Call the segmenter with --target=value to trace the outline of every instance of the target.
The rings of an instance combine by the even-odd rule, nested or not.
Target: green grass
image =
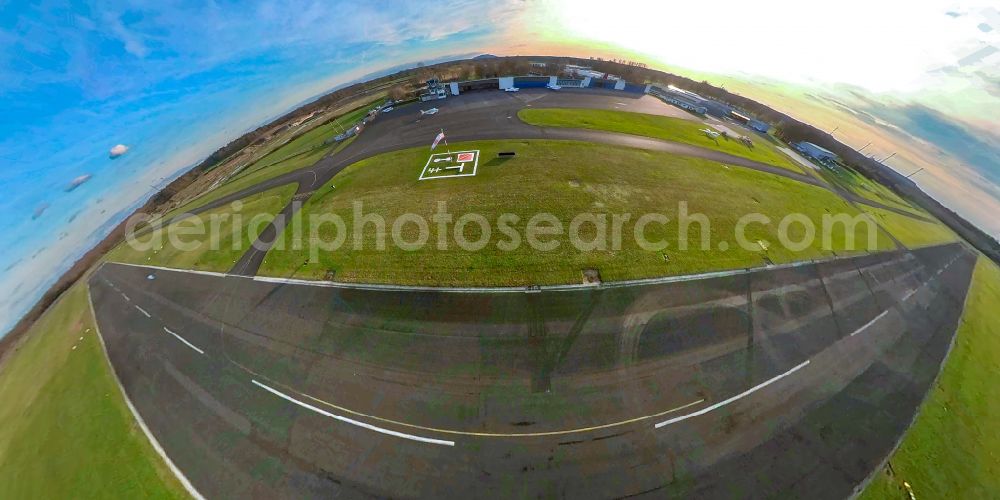
[[[313,165],[331,150],[328,148],[314,150],[307,154],[297,156],[253,173],[230,181],[214,189],[207,192],[187,203],[164,214],[159,220],[168,220],[172,217],[200,207],[229,195],[250,187],[277,176]]]
[[[928,215],[925,211],[907,202],[887,187],[868,178],[848,167],[838,164],[832,167],[824,165],[819,168],[820,176],[826,181],[839,186],[864,198],[899,208],[922,215]]]
[[[233,179],[234,181],[263,169],[270,169],[278,164],[291,160],[293,156],[303,154],[318,149],[331,150],[336,144],[323,145],[326,140],[339,134],[362,119],[374,105],[376,101],[372,101],[345,114],[328,123],[314,128],[269,153],[255,162]]]
[[[711,140],[702,130],[709,126],[703,123],[674,117],[610,110],[584,109],[521,109],[518,113],[519,118],[529,124],[547,127],[562,127],[596,129],[655,138],[708,148],[801,173],[802,169],[795,161],[777,149],[767,138],[751,135],[754,140],[754,148],[749,148],[734,138],[719,137]]]
[[[152,234],[141,235],[138,240],[150,248],[136,248],[125,241],[108,254],[107,259],[111,261],[223,272],[228,271],[247,249],[277,212],[286,206],[297,188],[297,184],[289,184],[247,197],[239,201],[241,206],[238,210],[231,204],[167,225],[158,241]],[[205,230],[199,235],[188,236],[179,232],[194,229],[197,221],[201,221]],[[183,243],[197,242],[197,248],[189,249],[182,245],[171,244],[170,234]],[[210,230],[214,220],[219,220],[218,231]],[[212,235],[216,235],[217,244],[212,244]],[[241,223],[237,226],[233,221],[238,219]],[[234,236],[234,228],[239,229]]]
[[[905,498],[901,483],[908,482],[917,498],[995,498],[1000,489],[1000,406],[996,386],[996,374],[1000,372],[1000,320],[996,315],[996,307],[1000,302],[1000,268],[985,257],[980,257],[976,267],[956,341],[937,383],[932,389],[916,420],[890,461],[894,476],[882,471],[861,495],[864,500]]]
[[[31,328],[18,350],[0,366],[0,498],[183,498],[187,495],[148,442],[127,408],[99,343],[89,309],[86,285],[78,282]]]
[[[904,245],[910,248],[915,248],[955,241],[959,238],[946,226],[939,222],[927,222],[902,215],[889,211],[868,206],[862,206],[863,210],[869,214],[887,231]],[[929,214],[924,217],[933,218]]]
[[[200,207],[231,194],[255,185],[266,180],[313,165],[328,154],[337,152],[353,141],[353,137],[339,144],[323,144],[325,140],[340,133],[340,128],[352,125],[365,116],[377,99],[341,116],[331,122],[315,128],[260,158],[237,175],[213,189],[204,193],[187,203],[164,214],[163,220]]]
[[[582,282],[582,269],[598,268],[604,281],[650,277],[753,266],[829,256],[833,253],[821,249],[821,238],[799,252],[783,248],[776,235],[777,221],[790,212],[800,212],[817,224],[826,213],[860,215],[857,210],[827,190],[774,175],[693,158],[629,148],[564,141],[485,141],[451,145],[451,150],[482,149],[478,175],[474,177],[417,181],[429,153],[422,147],[375,156],[349,166],[309,200],[298,215],[304,249],[292,250],[294,238],[286,228],[283,250],[271,249],[261,270],[262,274],[363,282],[438,285],[520,285]],[[630,213],[632,218],[622,226],[622,247],[580,251],[563,235],[555,251],[535,250],[525,243],[511,252],[497,248],[497,243],[509,240],[494,223],[502,213],[516,214],[521,220],[511,225],[523,237],[528,219],[541,212],[553,213],[567,227],[578,213],[606,214],[609,237],[613,231],[612,214]],[[375,227],[369,224],[364,230],[361,250],[353,247],[352,202],[363,202],[364,212],[384,216],[388,234],[397,215],[415,213],[429,221],[429,241],[421,250],[403,251],[386,235],[386,252],[375,249]],[[446,250],[437,249],[438,225],[431,220],[439,201],[446,202],[455,219],[466,213],[479,213],[493,224],[489,244],[482,251],[463,251],[449,235]],[[317,260],[310,261],[311,215],[335,214],[345,221],[347,240],[338,251],[317,251]],[[682,252],[678,247],[678,202],[687,201],[689,213],[704,213],[710,220],[710,249],[700,250],[700,227],[694,223],[688,230],[693,248]],[[655,223],[646,228],[650,241],[667,240],[670,246],[664,251],[648,251],[639,247],[632,236],[636,219],[648,212],[662,213],[671,219],[665,226]],[[755,248],[743,250],[736,245],[734,227],[742,214],[758,211],[773,218],[771,225],[751,224],[745,233]],[[315,229],[323,241],[333,241],[338,229],[329,223]],[[843,254],[845,233],[834,231],[831,249]],[[495,157],[498,150],[516,150],[517,158],[500,163]],[[414,224],[407,225],[403,234],[407,241],[414,241],[419,232]],[[466,237],[474,242],[480,236],[477,224],[466,228]],[[596,232],[593,224],[586,224],[582,236],[589,241]],[[856,228],[860,248],[867,242],[863,226]],[[875,248],[891,248],[891,242],[876,236]],[[755,244],[759,239],[771,243],[765,253]],[[794,225],[791,232],[796,241],[803,230]],[[726,240],[730,248],[722,251],[716,244]]]

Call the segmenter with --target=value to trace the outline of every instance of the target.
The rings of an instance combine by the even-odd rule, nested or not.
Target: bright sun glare
[[[645,6],[628,9],[582,8],[579,1],[558,0],[547,7],[546,15],[541,17],[549,30],[573,37],[611,43],[645,54],[652,62],[718,73],[746,73],[795,82],[844,82],[859,85],[875,91],[905,92],[918,90],[926,81],[928,71],[954,63],[963,52],[975,48],[974,31],[968,22],[945,15],[953,4],[937,2],[886,1],[806,2],[786,0],[768,3],[767,9],[757,2],[727,1],[713,2],[709,10],[700,2],[650,2]],[[741,34],[746,43],[738,42],[742,38],[719,33]],[[766,52],[781,51],[780,58]],[[849,36],[841,30],[851,25]]]

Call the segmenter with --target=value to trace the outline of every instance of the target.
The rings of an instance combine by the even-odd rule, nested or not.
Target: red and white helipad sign
[[[440,153],[431,154],[420,175],[419,180],[423,180],[443,178],[475,176],[477,171],[479,151],[477,150]]]

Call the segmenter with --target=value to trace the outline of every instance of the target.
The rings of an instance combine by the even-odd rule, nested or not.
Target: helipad
[[[464,151],[440,153],[431,154],[420,175],[419,180],[423,180],[443,178],[475,176],[477,171],[479,154],[479,150],[472,150],[468,151]]]

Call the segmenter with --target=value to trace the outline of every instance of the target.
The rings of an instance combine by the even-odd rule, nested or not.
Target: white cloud
[[[149,54],[149,50],[144,41],[142,36],[127,28],[117,15],[108,14],[104,16],[104,22],[108,27],[113,35],[122,43],[126,52],[140,59],[144,58]]]
[[[125,154],[129,150],[128,146],[122,144],[118,144],[114,146],[109,150],[109,156],[112,158],[116,158]]]

